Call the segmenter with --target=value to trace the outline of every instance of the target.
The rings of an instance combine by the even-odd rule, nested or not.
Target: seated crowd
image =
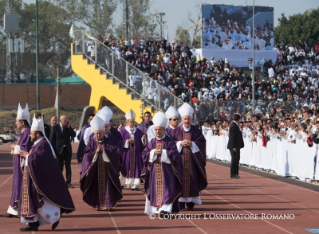
[[[122,40],[121,36],[118,40],[110,38],[105,40],[99,35],[97,49],[97,57],[109,70],[111,59],[110,54],[115,52],[114,65],[114,74],[124,82],[128,81],[128,85],[138,93],[146,96],[150,102],[155,103],[161,101],[161,106],[166,110],[173,102],[171,92],[185,102],[191,103],[195,108],[198,119],[203,120],[208,116],[228,118],[237,112],[245,116],[253,108],[252,101],[252,78],[240,68],[236,68],[226,57],[217,59],[213,57],[209,59],[204,58],[200,59],[195,49],[191,49],[187,43],[175,42],[169,43],[165,40],[136,38]],[[318,85],[317,60],[319,45],[314,48],[308,48],[307,44],[301,42],[287,48],[283,42],[275,46],[279,47],[278,54],[278,60],[274,63],[267,61],[263,65],[274,73],[269,72],[269,79],[260,79],[257,71],[255,82],[255,112],[265,116],[278,107],[290,114],[295,114],[304,105],[311,106],[317,103]],[[282,58],[280,58],[281,47],[286,48],[291,53],[282,53]],[[92,43],[91,39],[87,43],[89,54],[92,50]],[[127,72],[123,59],[130,63]],[[146,75],[150,76],[151,80],[145,79]],[[110,49],[106,50],[102,43]],[[304,50],[304,56],[299,55]]]

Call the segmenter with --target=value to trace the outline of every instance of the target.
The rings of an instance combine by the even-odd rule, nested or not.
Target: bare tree
[[[188,11],[187,15],[188,19],[192,26],[190,27],[193,28],[193,32],[191,40],[192,40],[192,44],[195,46],[196,37],[199,32],[200,35],[201,23],[198,22],[202,19],[201,18],[202,14],[201,3],[199,2],[198,1],[192,9],[192,13],[191,11]]]
[[[73,20],[88,27],[93,35],[101,35],[105,37],[107,36],[106,34],[112,27],[113,14],[117,8],[118,2],[117,0],[56,0],[70,13]]]

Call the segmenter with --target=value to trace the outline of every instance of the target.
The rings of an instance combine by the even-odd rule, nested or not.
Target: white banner
[[[267,142],[267,146],[263,148],[261,139],[257,137],[257,142],[251,142],[248,138],[244,138],[245,147],[241,149],[240,163],[246,165],[264,169],[265,170],[271,170],[282,176],[294,176],[299,178],[300,180],[313,179],[314,175],[316,180],[319,180],[319,169],[315,171],[315,167],[319,168],[317,156],[318,152],[318,145],[315,144],[310,148],[305,140],[299,140],[297,139],[295,144],[283,139],[271,138],[271,140]],[[221,136],[212,135],[212,131],[208,129],[207,134],[203,133],[206,139],[206,150],[207,158],[223,160],[230,162],[231,160],[230,152],[227,148],[228,136],[223,135]]]

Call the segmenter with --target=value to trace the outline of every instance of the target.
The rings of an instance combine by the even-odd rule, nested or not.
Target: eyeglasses
[[[169,119],[173,121],[178,121],[177,117],[176,119]]]

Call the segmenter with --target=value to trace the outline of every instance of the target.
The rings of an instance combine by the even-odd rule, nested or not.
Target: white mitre
[[[179,113],[182,118],[185,116],[189,116],[192,117],[194,112],[194,110],[188,103],[184,103],[178,110]]]
[[[26,104],[24,111],[21,107],[20,103],[19,103],[17,112],[17,116],[16,119],[21,120],[27,120],[28,122],[29,124],[30,122],[29,123],[30,120],[30,116],[28,108],[28,104]]]
[[[34,115],[31,127],[31,131],[37,131],[44,132],[44,126],[43,117],[41,114],[41,118],[37,119],[35,117],[35,115]]]
[[[96,114],[90,123],[91,127],[94,132],[97,131],[103,131],[104,129],[105,122],[98,116]]]
[[[110,122],[111,117],[110,114],[105,111],[101,110],[97,112],[96,116],[97,116],[103,120],[105,124],[109,124]]]
[[[56,155],[54,150],[50,142],[47,138],[45,134],[44,123],[43,119],[43,115],[41,115],[41,118],[37,119],[35,117],[35,113],[34,115],[31,127],[31,131],[38,131],[42,132],[42,133],[44,137],[47,141],[50,147],[54,158],[56,158]]]
[[[167,118],[164,114],[163,112],[157,112],[153,118],[153,120],[152,120],[155,127],[163,127],[165,128],[167,124],[168,119]]]
[[[170,119],[175,116],[178,117],[179,115],[177,111],[174,107],[170,106],[165,113],[166,117],[169,119]]]
[[[109,118],[112,119],[113,115],[113,111],[109,108],[110,107],[104,106],[100,111],[104,112],[111,117]]]
[[[125,114],[126,121],[127,120],[135,120],[136,116],[135,112],[131,109]]]

